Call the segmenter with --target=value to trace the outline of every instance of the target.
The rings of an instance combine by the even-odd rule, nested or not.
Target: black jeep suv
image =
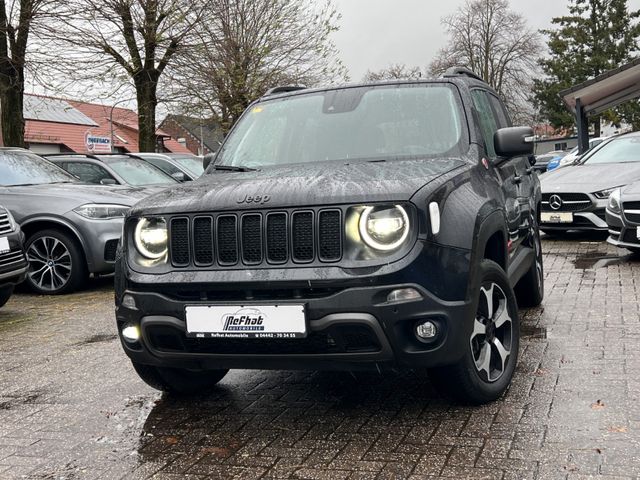
[[[248,108],[200,179],[165,191],[142,201],[127,214],[116,277],[116,316],[123,347],[141,378],[158,389],[184,393],[207,391],[232,368],[273,369],[428,369],[434,382],[456,397],[480,404],[498,398],[508,387],[517,361],[519,342],[518,306],[537,306],[543,298],[543,271],[538,226],[541,198],[539,183],[530,163],[532,129],[511,127],[509,116],[495,92],[470,72],[458,69],[437,80],[405,81],[310,90],[293,87],[275,88]]]

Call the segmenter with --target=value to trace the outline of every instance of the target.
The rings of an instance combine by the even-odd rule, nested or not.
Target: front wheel
[[[475,317],[471,319],[472,325],[463,358],[454,365],[432,369],[429,374],[436,387],[455,399],[466,403],[483,404],[498,399],[506,390],[511,382],[517,361],[519,346],[519,319],[516,299],[505,273],[499,265],[492,261],[484,259],[480,265],[481,279],[477,294],[477,307]]]
[[[13,292],[14,288],[13,286],[7,286],[9,287],[0,288],[0,307],[4,306],[7,303]]]
[[[81,248],[75,240],[68,234],[62,231],[53,229],[40,231],[28,238],[25,248],[29,267],[26,283],[32,290],[39,294],[50,295],[56,295],[70,293],[78,289],[87,278],[87,265]]]
[[[158,367],[132,362],[134,369],[143,381],[153,388],[167,393],[181,395],[192,395],[205,394],[211,391],[228,372],[228,369],[196,371],[178,368]]]

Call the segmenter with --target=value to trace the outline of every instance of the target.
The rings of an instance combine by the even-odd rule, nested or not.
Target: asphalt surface
[[[465,407],[441,398],[421,373],[351,375],[347,373],[232,371],[211,396],[187,400],[163,396],[140,382],[120,348],[115,329],[110,278],[91,282],[85,291],[66,297],[39,297],[18,293],[0,312],[0,478],[68,479],[205,478],[293,478],[316,479],[422,478],[491,479],[631,479],[640,477],[640,259],[607,245],[598,237],[572,236],[565,240],[544,239],[547,296],[542,307],[521,312],[523,336],[519,363],[512,386],[502,400],[483,407]]]

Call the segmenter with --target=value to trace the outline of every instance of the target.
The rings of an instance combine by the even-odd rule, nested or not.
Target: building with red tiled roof
[[[76,153],[107,152],[112,151],[111,140],[113,137],[113,152],[139,152],[137,114],[132,110],[123,108],[65,99],[35,95],[25,95],[24,103],[25,129],[25,142],[30,149],[37,153],[78,152]],[[157,130],[157,152],[189,153],[188,149],[165,132]]]

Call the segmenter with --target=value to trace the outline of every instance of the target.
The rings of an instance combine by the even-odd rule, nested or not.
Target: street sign
[[[85,143],[88,151],[92,153],[107,153],[111,152],[111,139],[108,137],[93,135],[89,132],[85,136]]]

